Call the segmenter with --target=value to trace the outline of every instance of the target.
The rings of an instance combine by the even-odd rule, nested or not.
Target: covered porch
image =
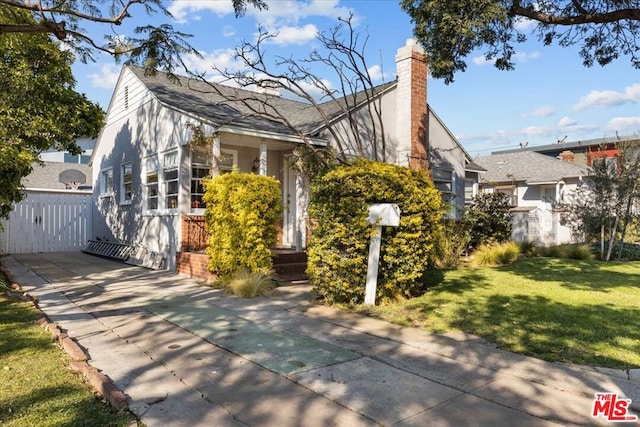
[[[299,139],[292,137],[288,140],[280,135],[276,138],[269,138],[264,135],[254,135],[235,132],[220,132],[215,133],[210,144],[203,146],[187,146],[185,156],[189,163],[190,179],[190,196],[187,210],[182,210],[183,215],[193,218],[182,222],[182,235],[185,236],[185,230],[190,230],[187,240],[182,240],[181,251],[191,251],[199,246],[198,216],[204,218],[206,204],[203,198],[204,193],[203,178],[229,173],[234,170],[274,177],[280,182],[283,211],[282,221],[276,225],[278,232],[277,248],[286,248],[301,251],[306,247],[307,227],[308,184],[291,166],[294,149],[302,143]],[[190,229],[190,224],[195,224]]]

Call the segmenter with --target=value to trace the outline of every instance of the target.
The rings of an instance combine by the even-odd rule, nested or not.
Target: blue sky
[[[515,71],[500,71],[484,60],[480,52],[467,58],[468,70],[456,75],[454,82],[448,85],[430,77],[428,83],[428,102],[472,156],[485,155],[494,150],[513,148],[526,141],[530,146],[555,143],[566,136],[566,141],[574,141],[640,133],[640,70],[633,68],[626,56],[605,67],[584,68],[575,48],[544,47],[533,35],[527,43],[519,46]],[[357,31],[363,35],[369,34],[367,61],[371,70],[379,76],[379,82],[395,79],[395,53],[412,35],[411,19],[400,9],[398,0],[379,0],[371,1],[307,0],[303,1],[267,0],[270,10],[260,12],[249,8],[244,18],[235,19],[230,0],[179,0],[165,3],[174,16],[173,24],[176,29],[193,35],[189,42],[202,53],[204,59],[189,58],[190,66],[202,70],[210,69],[212,63],[222,68],[235,66],[231,50],[243,40],[253,41],[259,25],[279,35],[268,45],[269,53],[304,58],[316,43],[314,35],[337,24],[337,18],[353,13],[357,23]],[[78,89],[106,109],[120,68],[105,54],[92,63],[73,65]],[[139,7],[131,10],[133,17],[116,29],[126,35],[134,26],[169,21],[163,15],[149,16]],[[109,27],[94,25],[86,28],[98,41]]]

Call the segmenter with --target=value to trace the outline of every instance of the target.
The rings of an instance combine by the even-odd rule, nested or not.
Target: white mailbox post
[[[400,222],[400,210],[397,204],[389,203],[370,204],[369,211],[368,222],[376,226],[376,231],[375,235],[371,237],[369,252],[367,277],[365,291],[365,305],[371,305],[375,304],[375,299],[377,283],[378,269],[382,232],[382,226],[399,226]]]

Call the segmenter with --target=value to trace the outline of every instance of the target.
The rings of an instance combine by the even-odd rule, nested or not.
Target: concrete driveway
[[[592,417],[594,393],[611,392],[631,400],[636,414],[640,404],[640,373],[551,363],[505,352],[479,338],[462,334],[434,335],[312,304],[308,285],[281,286],[269,298],[241,299],[205,286],[191,279],[165,272],[147,270],[80,253],[68,252],[6,256],[0,259],[23,289],[38,298],[41,310],[89,352],[89,363],[109,376],[128,397],[129,407],[148,426],[466,426],[609,425],[604,416]]]

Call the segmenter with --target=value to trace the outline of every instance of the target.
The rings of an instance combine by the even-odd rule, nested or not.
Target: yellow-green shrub
[[[474,253],[473,256],[474,263],[478,265],[504,265],[509,264],[517,260],[520,254],[520,246],[515,242],[510,241],[505,243],[481,245]]]
[[[210,270],[220,275],[226,275],[244,269],[253,272],[268,272],[272,266],[271,248],[276,244],[277,234],[275,224],[281,217],[282,208],[279,182],[274,178],[235,171],[230,173],[205,181],[206,222],[209,235],[207,249]]]
[[[363,301],[367,269],[369,243],[374,227],[367,222],[368,206],[373,203],[397,203],[401,211],[400,227],[383,227],[376,301],[394,299],[399,296],[413,296],[423,291],[422,277],[428,265],[433,264],[436,253],[436,236],[440,235],[441,221],[443,211],[440,194],[435,188],[428,174],[424,172],[372,161],[361,160],[350,166],[338,166],[320,177],[313,182],[309,212],[312,223],[312,231],[308,249],[308,267],[307,272],[310,281],[328,303],[359,303]]]

